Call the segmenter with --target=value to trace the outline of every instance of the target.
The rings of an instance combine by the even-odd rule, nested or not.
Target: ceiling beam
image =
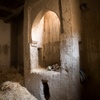
[[[15,11],[7,7],[1,6],[0,4],[0,10],[3,10],[7,12],[15,13]]]
[[[14,10],[14,13],[11,14],[4,19],[5,23],[6,22],[15,16],[18,16],[21,12],[23,10],[23,6],[20,7]]]
[[[2,10],[13,13],[14,14],[18,14],[18,12],[20,12],[23,8],[23,6],[21,6],[15,9],[14,10],[7,7],[1,6],[0,4],[0,10]]]
[[[16,15],[21,14],[19,13],[23,10],[24,6],[22,6],[18,7],[18,8],[14,10],[14,14]]]

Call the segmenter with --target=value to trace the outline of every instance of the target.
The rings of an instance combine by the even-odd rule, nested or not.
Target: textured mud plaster
[[[78,1],[76,0],[77,3],[74,4],[74,3],[69,2],[69,0],[63,0],[62,3],[62,11],[63,23],[64,33],[62,34],[60,34],[60,53],[61,73],[59,72],[50,71],[50,72],[45,70],[42,73],[40,69],[39,72],[30,73],[30,44],[27,42],[30,42],[30,37],[28,37],[31,32],[31,28],[34,21],[37,15],[40,11],[44,9],[46,11],[50,10],[55,12],[58,16],[59,18],[59,5],[58,0],[40,0],[39,2],[35,2],[35,1],[29,0],[30,1],[26,1],[25,8],[25,12],[24,31],[24,58],[25,84],[29,91],[35,95],[39,100],[45,100],[45,96],[43,92],[43,87],[42,80],[47,80],[48,85],[50,94],[49,100],[79,100],[79,87],[78,89],[79,83],[79,55],[78,46],[79,34],[80,30],[78,29],[78,25],[81,23],[77,23],[77,19],[73,19],[77,17],[78,17],[78,9],[72,8],[72,6],[76,7],[80,6],[78,5]],[[76,21],[77,25],[75,27],[75,23]],[[77,12],[76,14],[75,14],[75,10]],[[76,16],[71,16],[74,15]],[[34,5],[34,1],[35,3]],[[76,9],[74,10],[72,9]],[[75,30],[77,31],[74,31]]]
[[[67,72],[65,75],[64,73],[62,77],[62,74],[61,76],[59,72],[47,71],[45,71],[41,73],[37,73],[31,74],[27,81],[27,85],[26,85],[31,93],[32,93],[40,100],[46,100],[48,99],[45,99],[44,88],[42,81],[45,80],[47,80],[47,82],[49,89],[49,99],[47,100],[61,100],[59,99],[66,100],[67,96],[68,96],[67,93],[67,91],[68,93],[67,88],[63,88],[67,86],[66,83],[67,85],[67,81],[64,81],[68,79],[68,77]]]
[[[10,36],[11,28],[10,24],[4,23],[1,19],[0,21],[0,66],[10,66]]]
[[[89,8],[84,12],[85,11],[81,11],[82,17],[82,27],[83,25],[82,30],[82,48],[83,46],[81,53],[82,62],[82,66],[86,71],[89,77],[89,81],[87,83],[87,87],[85,88],[83,88],[83,96],[84,98],[82,99],[89,100],[95,100],[93,99],[99,100],[100,98],[100,33],[99,35],[100,31],[100,27],[99,29],[100,23],[100,1],[96,0],[95,1],[93,0],[87,0],[87,2],[84,2],[87,4],[87,8]],[[88,97],[87,95],[88,93]],[[82,2],[81,3],[82,5]]]
[[[58,17],[55,13],[51,11],[47,11],[43,16],[44,17],[40,18],[40,22],[39,23],[35,25],[35,24],[37,21],[38,16],[41,16],[41,12],[42,14],[43,12],[44,11],[40,12],[39,13],[35,19],[34,23],[33,21],[31,36],[32,36],[32,43],[30,45],[30,59],[31,64],[30,66],[32,71],[34,67],[35,68],[36,68],[40,66],[41,68],[41,66],[47,68],[47,66],[52,65],[56,63],[60,64],[60,38],[59,40],[60,32],[60,22]]]

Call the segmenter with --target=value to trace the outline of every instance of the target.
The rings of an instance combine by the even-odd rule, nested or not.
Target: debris
[[[50,70],[54,71],[58,71],[60,68],[61,67],[57,64],[53,64],[52,66],[48,66],[47,69],[47,70],[52,71]]]

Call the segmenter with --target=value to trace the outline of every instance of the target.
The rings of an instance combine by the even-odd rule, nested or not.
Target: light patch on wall
[[[59,35],[60,31],[60,22],[58,17],[55,12],[50,11],[48,11],[42,16],[43,13],[40,12],[33,23],[32,27],[31,32],[32,43],[30,43],[30,54],[31,72],[36,68],[46,68],[50,65],[56,64],[56,63],[60,64],[60,39]],[[38,17],[39,16],[40,16],[39,18],[41,19],[37,19]]]
[[[41,47],[42,46],[43,36],[43,31],[44,21],[44,17],[42,17],[42,18],[38,24],[39,25],[37,25],[33,28],[32,29],[32,35],[31,33],[32,39],[32,43],[35,44],[37,43],[37,47]]]

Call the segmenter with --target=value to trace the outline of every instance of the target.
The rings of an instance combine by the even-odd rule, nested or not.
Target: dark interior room
[[[0,100],[100,100],[100,42],[100,25],[100,0],[0,0]]]

